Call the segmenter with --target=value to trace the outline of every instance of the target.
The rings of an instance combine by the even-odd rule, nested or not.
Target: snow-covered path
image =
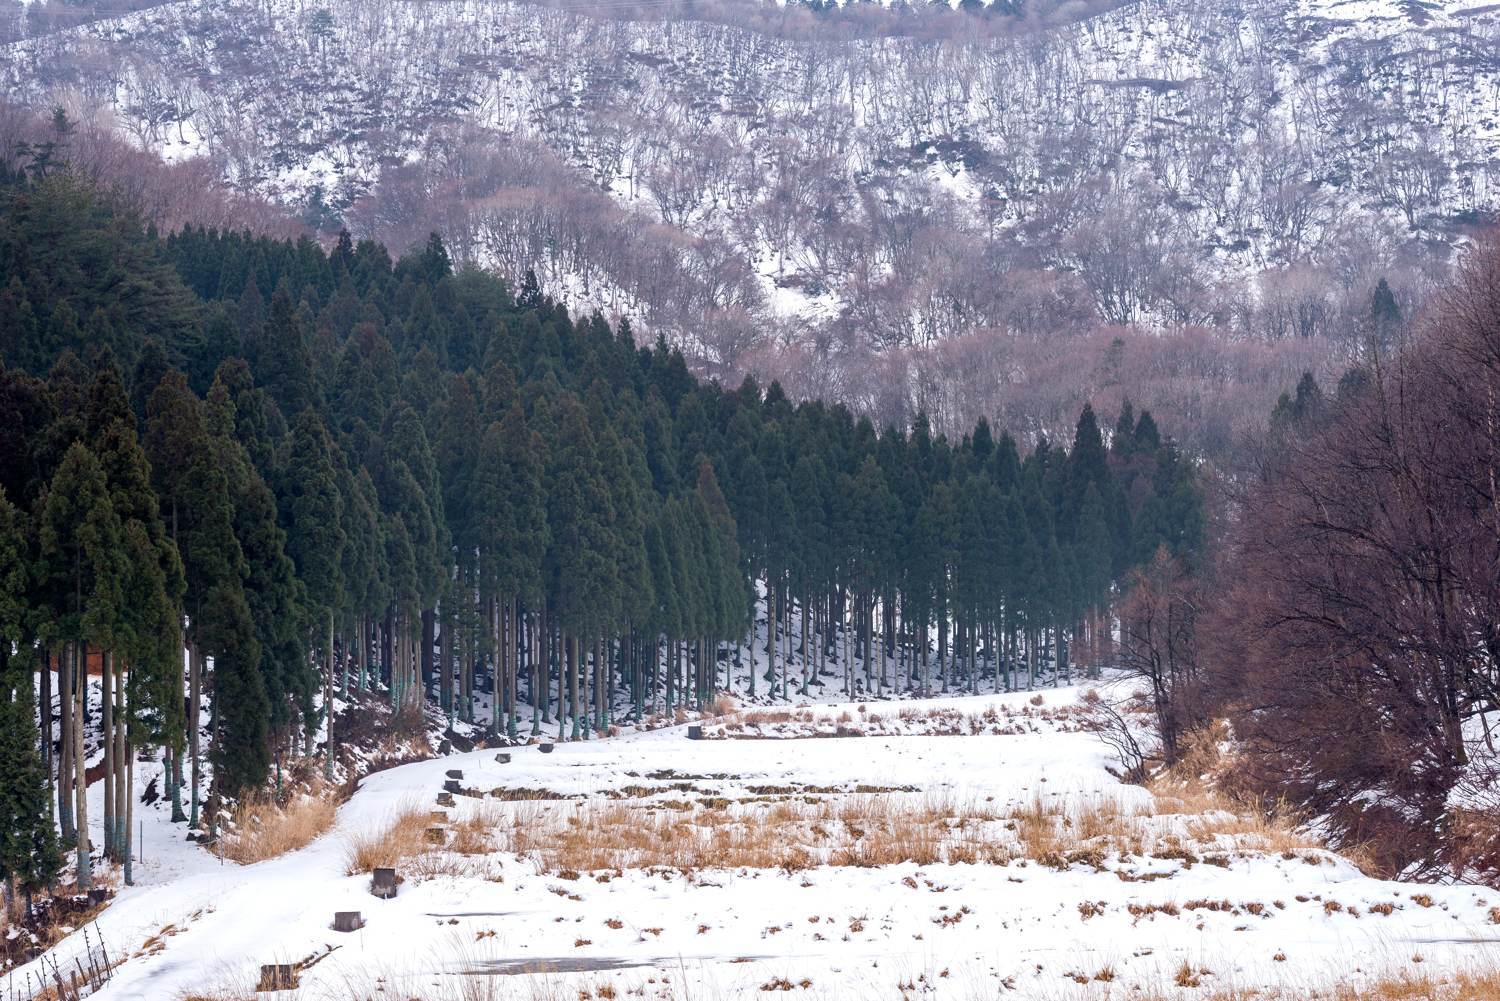
[[[1094,800],[1147,811],[1152,797],[1142,788],[1122,787],[1106,771],[1104,749],[1087,733],[1040,718],[1034,734],[688,741],[683,727],[595,742],[516,748],[508,765],[481,750],[396,768],[369,778],[339,813],[334,829],[307,848],[254,867],[220,863],[161,824],[147,834],[146,884],[126,891],[99,917],[98,927],[111,952],[143,952],[120,969],[99,998],[169,1000],[195,990],[248,991],[261,963],[294,962],[336,948],[302,975],[301,998],[454,997],[484,982],[488,996],[751,997],[787,988],[802,997],[1101,997],[1130,987],[1191,991],[1176,987],[1184,963],[1204,987],[1313,983],[1360,969],[1383,973],[1421,959],[1424,969],[1468,963],[1500,945],[1499,893],[1366,879],[1348,862],[1322,852],[1204,854],[1159,850],[1053,867],[1022,858],[1009,863],[543,874],[537,859],[499,853],[465,858],[466,876],[409,868],[395,900],[378,901],[367,892],[369,877],[344,875],[350,836],[380,829],[401,810],[433,806],[448,769],[463,769],[463,785],[583,798],[584,803],[887,798],[977,804],[1000,818],[1049,803],[1073,814]],[[458,799],[454,821],[471,811],[510,811],[533,820],[579,809],[579,800]],[[1028,695],[943,699],[943,707],[981,713],[987,707],[1028,705]],[[333,912],[362,910],[368,924],[350,935],[330,929]],[[1045,695],[1048,707],[1076,697],[1076,690]],[[63,962],[81,943],[68,939],[55,951]],[[858,707],[818,707],[817,713],[858,714]]]

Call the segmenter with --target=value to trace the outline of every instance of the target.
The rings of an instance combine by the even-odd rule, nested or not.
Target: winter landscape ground
[[[459,753],[379,772],[365,780],[323,836],[286,856],[243,867],[183,840],[163,808],[139,810],[145,829],[137,881],[96,919],[90,944],[75,934],[46,960],[63,964],[99,941],[122,962],[99,999],[250,998],[263,963],[302,964],[298,991],[264,997],[337,998],[917,998],[1331,997],[1395,975],[1415,985],[1444,983],[1493,963],[1500,892],[1467,886],[1433,886],[1366,878],[1352,862],[1287,829],[1227,812],[1198,786],[1124,786],[1110,774],[1107,749],[1075,719],[1080,687],[1038,693],[814,706],[798,712],[829,734],[880,730],[901,736],[776,737],[765,729],[786,711],[755,710],[709,722],[704,740],[688,740],[686,725],[555,748],[516,747],[502,765],[493,749]],[[376,900],[362,863],[395,864],[402,880],[395,899]],[[451,769],[462,772],[462,791],[440,821],[428,819]],[[331,930],[335,911],[361,911],[366,925],[350,934]],[[929,736],[933,719],[959,734]]]

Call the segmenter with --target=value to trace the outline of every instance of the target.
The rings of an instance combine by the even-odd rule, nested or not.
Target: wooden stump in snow
[[[497,763],[504,764],[510,763],[511,759],[511,755],[508,753],[497,753],[495,760]]]
[[[542,753],[546,754],[552,752],[554,748],[554,744],[550,743],[542,743],[538,745],[538,750]]]
[[[333,930],[340,932],[351,932],[361,929],[364,925],[362,913],[357,911],[335,912]]]
[[[687,737],[691,740],[699,740],[703,739],[703,726],[694,724],[696,725],[689,725],[687,729]]]
[[[436,801],[439,806],[448,807],[455,807],[455,801],[452,793],[445,791],[439,793]]]
[[[381,899],[391,899],[397,895],[397,880],[394,868],[377,868],[373,871],[371,887],[371,894]]]
[[[295,966],[288,964],[265,964],[260,967],[260,978],[256,991],[261,992],[293,990],[298,988],[298,979]]]
[[[463,777],[463,771],[458,769],[453,769],[446,772],[446,778],[453,780],[461,780]]]

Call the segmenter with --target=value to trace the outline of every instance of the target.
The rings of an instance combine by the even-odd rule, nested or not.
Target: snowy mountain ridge
[[[1279,0],[1266,4],[1147,0],[1049,30],[999,32],[996,18],[976,17],[973,35],[866,37],[791,7],[781,34],[705,21],[605,19],[521,3],[261,0],[185,1],[10,45],[0,83],[12,98],[106,113],[139,144],[171,158],[209,156],[231,185],[295,205],[329,231],[341,224],[401,247],[441,229],[457,256],[519,274],[533,265],[545,284],[581,308],[598,307],[681,338],[712,373],[806,368],[809,355],[837,371],[802,391],[856,398],[886,412],[870,370],[923,369],[908,396],[946,398],[955,414],[985,409],[984,389],[959,388],[939,345],[979,334],[1025,345],[1112,324],[1207,325],[1244,338],[1357,340],[1375,280],[1387,276],[1404,308],[1419,304],[1458,244],[1494,210],[1500,167],[1500,7],[1463,0]]]

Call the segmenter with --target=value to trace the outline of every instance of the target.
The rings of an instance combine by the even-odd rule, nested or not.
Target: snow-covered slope
[[[7,89],[38,103],[69,94],[109,105],[127,131],[170,157],[212,154],[235,184],[301,203],[316,189],[339,210],[405,163],[489,195],[554,184],[535,162],[545,149],[643,216],[723,243],[746,267],[719,270],[705,304],[815,317],[851,305],[890,275],[923,268],[937,249],[904,247],[903,219],[940,217],[984,247],[1023,247],[1037,264],[1078,269],[1105,319],[1195,317],[1210,305],[1109,270],[1090,256],[1109,247],[1111,225],[1156,234],[1148,263],[1198,285],[1322,257],[1353,228],[1371,229],[1385,252],[1453,236],[1453,225],[1493,206],[1500,135],[1500,9],[1466,0],[1277,0],[1259,5],[1196,0],[1145,0],[1064,28],[997,39],[778,37],[714,23],[609,21],[516,3],[336,0],[318,7],[295,0],[191,0],[14,46],[8,53]],[[665,308],[643,277],[610,260],[578,261],[494,203],[457,221],[462,249],[509,266],[543,259],[557,279],[590,271],[638,309]],[[914,306],[913,317],[887,321],[886,337],[913,342],[952,331]],[[507,136],[536,142],[522,163],[474,155],[475,128],[491,151]]]
[[[1189,997],[1211,988],[1286,986],[1295,998],[1336,977],[1354,982],[1392,970],[1449,971],[1483,959],[1500,894],[1468,887],[1428,887],[1370,879],[1327,851],[1264,844],[1228,820],[1114,781],[1102,745],[1069,722],[1075,690],[904,703],[906,710],[1026,716],[1026,733],[689,742],[684,726],[592,743],[512,749],[509,764],[482,750],[374,774],[341,810],[334,830],[302,851],[250,867],[221,864],[195,846],[147,832],[145,879],[106,909],[96,926],[113,954],[131,956],[99,996],[106,1000],[247,996],[261,964],[316,961],[302,972],[301,997],[752,997],[783,989],[804,997],[1009,996],[1059,998],[1130,996],[1139,989]],[[368,876],[345,876],[347,846],[405,811],[430,809],[451,768],[478,797],[459,796],[447,823],[450,845],[400,865],[404,881],[391,901],[370,896]],[[755,849],[756,831],[785,842],[787,860],[777,867],[636,865],[674,839],[743,860]],[[881,864],[903,817],[935,831],[940,859]],[[573,872],[558,863],[579,836],[619,848],[615,866]],[[886,706],[813,707],[814,715],[855,721]],[[334,911],[361,910],[366,927],[348,935],[329,929]],[[84,942],[75,935],[54,952],[63,964]],[[919,840],[896,849],[917,856],[928,850]]]
[[[400,249],[441,230],[455,257],[519,276],[529,267],[573,308],[627,316],[647,338],[664,332],[700,373],[736,384],[746,371],[782,382],[792,396],[842,400],[880,423],[904,423],[921,406],[940,429],[958,435],[981,414],[1022,434],[1066,433],[1085,399],[1112,410],[1124,394],[1169,420],[1189,445],[1262,424],[1277,394],[1308,368],[1335,378],[1368,341],[1372,289],[1385,278],[1406,318],[1417,314],[1459,247],[1495,210],[1500,166],[1500,7],[1463,0],[1140,0],[1067,23],[1021,29],[1009,19],[909,10],[893,35],[790,5],[719,5],[709,21],[674,3],[539,6],[483,0],[182,0],[0,49],[0,93],[46,108],[57,101],[172,159],[207,156],[229,184],[292,204],[328,233],[342,224]],[[1121,359],[1103,325],[1140,326]],[[1166,348],[1155,334],[1168,327],[1188,340]]]

